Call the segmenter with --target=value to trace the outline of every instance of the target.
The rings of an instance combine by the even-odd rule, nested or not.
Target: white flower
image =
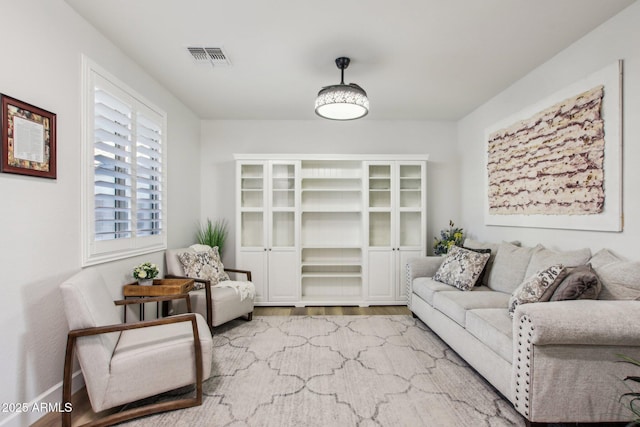
[[[139,272],[138,270],[138,277],[141,278],[145,278],[146,276],[146,272],[144,270],[140,270]]]

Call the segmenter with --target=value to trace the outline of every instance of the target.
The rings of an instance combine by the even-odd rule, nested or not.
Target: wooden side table
[[[186,294],[194,289],[194,279],[184,279],[157,279],[153,280],[153,285],[149,286],[142,286],[135,283],[128,284],[123,286],[123,296],[125,299],[129,297],[149,297]],[[168,311],[168,302],[163,302],[162,316],[166,316]],[[144,304],[140,304],[140,320],[144,320]],[[124,320],[126,323],[126,310],[125,308]]]

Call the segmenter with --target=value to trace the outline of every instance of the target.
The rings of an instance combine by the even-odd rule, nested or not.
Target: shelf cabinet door
[[[299,295],[300,283],[298,277],[299,265],[300,263],[298,251],[294,249],[287,250],[279,249],[268,250],[268,270],[269,274],[268,283],[268,297],[270,302],[294,302],[300,299]]]
[[[371,301],[392,301],[395,296],[395,289],[394,285],[395,281],[395,258],[396,252],[390,249],[370,249],[368,255],[368,299]]]
[[[406,282],[404,270],[407,260],[412,257],[426,255],[426,206],[425,195],[426,176],[425,161],[377,161],[367,163],[368,233],[368,292],[369,300],[390,303],[406,303]]]
[[[299,240],[298,236],[299,222],[299,161],[259,160],[237,162],[238,213],[237,244],[237,262],[242,268],[251,270],[256,290],[256,302],[285,301],[296,301],[298,297],[299,284],[297,279],[299,271]]]
[[[267,288],[266,283],[268,267],[267,262],[267,251],[263,250],[240,250],[237,254],[237,259],[236,264],[242,269],[251,271],[252,275],[252,283],[254,284],[256,291],[255,302],[263,302],[267,300]]]

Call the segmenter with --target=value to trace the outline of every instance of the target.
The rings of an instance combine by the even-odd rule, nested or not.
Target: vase
[[[149,286],[153,285],[153,279],[138,279],[138,284],[142,286]]]

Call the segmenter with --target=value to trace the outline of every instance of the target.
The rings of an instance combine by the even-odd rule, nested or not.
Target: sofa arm
[[[429,256],[423,257],[409,259],[406,265],[407,279],[410,282],[417,277],[432,277],[436,272],[445,259],[444,257],[436,256]]]
[[[579,300],[526,304],[518,306],[514,314],[513,335],[512,401],[516,410],[532,422],[618,422],[629,421],[629,412],[619,400],[621,395],[628,389],[622,380],[625,376],[637,375],[632,366],[620,362],[622,354],[636,359],[640,357],[640,328],[636,328],[640,320],[640,301]]]
[[[640,346],[640,329],[636,326],[640,324],[640,301],[590,300],[574,300],[568,301],[549,302],[519,305],[514,314],[514,337],[518,336],[523,327],[531,331],[530,338],[528,332],[526,338],[531,340],[533,345],[619,345]]]
[[[436,256],[428,256],[424,257],[412,258],[407,261],[405,274],[406,273],[405,282],[407,303],[407,307],[411,310],[412,290],[413,280],[418,277],[432,277],[436,272],[444,260],[444,257]]]

